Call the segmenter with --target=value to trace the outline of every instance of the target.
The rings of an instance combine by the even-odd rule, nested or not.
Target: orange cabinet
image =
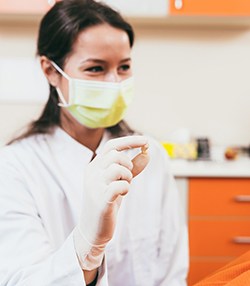
[[[197,16],[250,16],[250,0],[169,0],[170,15]]]
[[[189,181],[189,228],[190,254],[190,268],[188,282],[190,286],[224,265],[241,254],[248,251],[250,246],[250,179],[238,178],[233,179],[215,178],[191,178]]]
[[[0,13],[7,14],[37,14],[46,12],[51,6],[56,1],[40,0],[0,0]]]

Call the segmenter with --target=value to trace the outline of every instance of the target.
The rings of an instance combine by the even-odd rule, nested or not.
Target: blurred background
[[[152,1],[154,6],[159,2],[159,11],[153,11],[151,16],[152,4],[147,0],[148,10],[141,8],[142,3],[133,4],[131,20],[136,33],[136,39],[133,55],[134,72],[136,79],[136,97],[128,112],[127,117],[128,122],[135,128],[148,133],[160,140],[167,140],[169,135],[179,129],[187,128],[191,136],[198,137],[209,137],[214,144],[228,145],[233,144],[250,144],[249,124],[250,88],[249,80],[250,70],[250,23],[245,16],[229,17],[213,16],[209,5],[211,16],[190,16],[180,15],[169,16],[169,7],[162,1]],[[39,65],[35,60],[37,34],[39,21],[47,5],[45,0],[28,1],[0,0],[0,137],[0,141],[5,142],[18,129],[37,116],[41,109],[47,97],[47,84],[40,72]],[[23,2],[19,12],[15,2]],[[128,5],[137,1],[125,1]],[[38,2],[45,3],[44,6],[39,7]],[[129,11],[124,8],[127,16]],[[25,9],[24,3],[28,5]]]
[[[185,211],[185,218],[189,227],[191,260],[189,278],[190,285],[236,257],[248,249],[250,241],[250,178],[249,147],[250,141],[250,0],[126,0],[107,0],[106,2],[122,12],[133,25],[136,35],[136,40],[133,52],[133,67],[136,80],[136,96],[127,114],[126,119],[132,127],[154,137],[163,144],[172,159],[172,169],[179,187]],[[0,0],[0,145],[6,143],[15,133],[40,114],[48,95],[48,87],[39,67],[39,62],[36,58],[36,44],[39,22],[43,15],[55,1],[37,0]]]

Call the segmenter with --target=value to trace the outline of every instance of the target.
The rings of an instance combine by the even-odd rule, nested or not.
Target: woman
[[[1,151],[0,176],[0,263],[1,285],[61,285],[113,285],[117,286],[154,285],[185,285],[187,266],[187,237],[186,228],[179,218],[180,214],[178,196],[169,168],[165,152],[154,140],[134,133],[122,120],[126,109],[131,100],[133,88],[131,65],[131,49],[133,45],[134,35],[132,28],[118,13],[107,6],[91,0],[70,0],[57,3],[44,17],[41,23],[38,40],[38,53],[43,71],[50,85],[50,94],[49,99],[40,118],[32,124],[24,135],[14,140]],[[151,159],[148,164],[147,148]]]

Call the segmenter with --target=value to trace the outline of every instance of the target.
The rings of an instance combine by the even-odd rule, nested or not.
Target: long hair
[[[126,32],[129,39],[130,47],[132,47],[134,42],[134,34],[133,29],[130,24],[125,21],[119,13],[103,3],[96,2],[93,0],[65,0],[56,3],[45,15],[41,21],[39,29],[37,48],[37,56],[45,56],[59,65],[63,70],[65,60],[72,50],[74,44],[80,32],[87,28],[101,24],[106,23],[113,27],[120,29]],[[50,85],[50,91],[48,100],[39,118],[31,123],[25,133],[12,140],[9,144],[17,140],[28,137],[35,134],[44,133],[50,133],[55,126],[60,126],[60,108],[58,105],[59,101],[57,92],[54,86]],[[113,136],[120,136],[133,133],[133,131],[123,120],[121,122],[114,126],[107,128]]]

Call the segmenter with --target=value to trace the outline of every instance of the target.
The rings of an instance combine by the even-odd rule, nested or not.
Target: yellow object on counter
[[[174,158],[191,159],[197,159],[197,154],[198,156],[197,149],[197,144],[193,142],[194,143],[188,143],[184,144],[178,143],[165,142],[161,142],[161,143],[167,152],[170,158]]]

